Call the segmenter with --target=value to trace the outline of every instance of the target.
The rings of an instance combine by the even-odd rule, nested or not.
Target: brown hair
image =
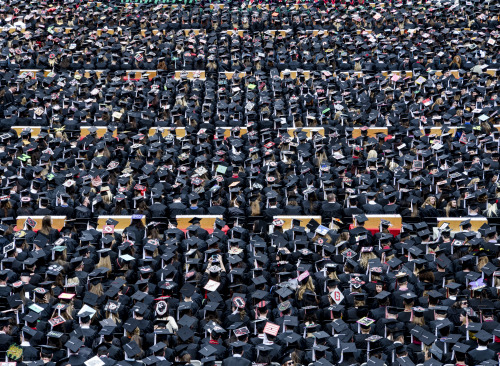
[[[298,300],[302,300],[303,298],[303,296],[306,290],[309,290],[315,293],[315,290],[311,275],[309,277],[307,282],[305,285],[301,285],[297,291],[297,298]]]
[[[49,235],[51,230],[52,230],[51,221],[51,217],[49,216],[45,216],[42,220],[42,227],[40,230],[40,232],[46,235]]]
[[[250,204],[251,212],[251,216],[260,216],[261,212],[260,205],[261,199],[261,195],[259,194],[256,200],[252,201]]]

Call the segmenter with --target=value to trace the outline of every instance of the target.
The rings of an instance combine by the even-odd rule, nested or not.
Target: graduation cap
[[[186,314],[177,322],[180,326],[190,328],[196,323],[197,319],[193,317]]]
[[[441,360],[443,356],[443,350],[442,350],[434,343],[430,349],[431,354],[435,356],[438,360]]]
[[[192,337],[194,336],[194,332],[189,327],[185,326],[184,326],[177,331],[177,335],[181,340],[185,342],[186,341]]]
[[[372,356],[367,362],[366,365],[369,366],[381,366],[385,365],[385,362],[382,360],[378,358]]]
[[[29,323],[35,323],[40,317],[40,313],[37,313],[33,311],[30,311],[29,313],[24,316],[24,321],[25,321]]]
[[[217,352],[217,349],[211,345],[209,343],[199,350],[199,353],[203,355],[205,357],[209,357]]]
[[[460,222],[459,226],[463,227],[461,228],[464,229],[471,225],[470,220],[471,219],[466,219],[468,220],[465,220],[461,222]]]
[[[185,297],[191,298],[194,293],[196,289],[192,284],[188,283],[187,283],[183,285],[184,286],[180,289],[180,293]]]
[[[360,215],[355,215],[354,218],[356,222],[362,224],[367,221],[368,221],[368,218],[363,214],[358,214]]]
[[[410,357],[406,356],[402,357],[396,358],[396,361],[397,365],[402,366],[415,366],[415,364],[411,361]]]
[[[130,342],[126,344],[123,348],[126,354],[129,358],[133,358],[133,357],[141,352],[141,350],[138,345],[135,341],[130,341]]]
[[[139,323],[140,322],[136,319],[134,318],[130,318],[123,324],[123,328],[130,333],[131,333],[138,327]]]
[[[302,340],[302,336],[294,332],[290,332],[289,334],[288,332],[283,340],[288,343],[293,343],[298,342],[301,338]]]
[[[492,340],[492,335],[484,330],[480,329],[482,330],[479,331],[475,334],[476,338],[477,338],[483,342],[487,342],[491,340]]]
[[[402,261],[397,258],[398,257],[393,257],[392,259],[387,262],[387,263],[390,267],[394,269],[398,267],[398,266],[402,264]]]
[[[75,337],[71,337],[65,344],[65,348],[66,346],[71,352],[76,353],[84,344],[85,343]]]
[[[162,342],[159,342],[154,345],[150,347],[150,351],[154,353],[159,351],[167,347],[167,345],[166,344]]]
[[[282,287],[277,290],[276,291],[276,292],[280,297],[285,299],[289,296],[293,294],[293,290],[292,292],[288,287]]]
[[[33,228],[37,226],[37,222],[30,217],[28,217],[25,223],[29,226]]]
[[[306,226],[311,232],[315,232],[316,230],[320,225],[316,220],[312,219],[311,219]]]
[[[410,292],[405,292],[407,293],[401,294],[401,297],[406,300],[411,300],[415,298],[417,298],[417,297],[414,293]]]
[[[470,322],[466,328],[469,331],[474,332],[478,332],[481,328],[481,323],[478,323]]]
[[[487,262],[481,269],[481,271],[487,276],[491,276],[498,268],[491,262]]]
[[[469,345],[458,342],[454,344],[452,348],[452,351],[457,352],[464,353],[465,355],[470,348],[470,346]]]
[[[99,332],[99,335],[105,336],[109,336],[109,335],[113,334],[116,328],[116,326],[103,326]]]

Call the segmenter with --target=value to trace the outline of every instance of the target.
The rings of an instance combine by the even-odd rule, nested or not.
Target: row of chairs
[[[366,228],[374,231],[378,231],[382,219],[391,222],[390,230],[396,234],[401,231],[402,223],[413,223],[422,222],[421,218],[409,218],[398,215],[366,215],[368,220],[365,224]],[[129,226],[132,219],[131,215],[125,215],[121,216],[99,216],[97,230],[103,230],[107,220],[111,218],[119,222],[114,229],[119,232]],[[440,218],[428,218],[424,220],[431,227],[440,227],[443,223],[447,223],[452,231],[460,231],[459,225],[466,218],[452,218],[442,217]],[[283,226],[284,230],[291,228],[293,219],[301,220],[303,226],[312,219],[321,222],[321,216],[283,216],[275,216],[274,219],[280,219],[284,221]],[[500,225],[500,218],[470,218],[473,231],[478,231],[481,226],[485,224],[496,226]],[[211,231],[217,218],[224,218],[219,215],[198,215],[201,220],[200,226]],[[194,217],[190,215],[176,215],[178,229],[184,230],[191,225],[190,220]],[[66,220],[66,216],[51,216],[53,228],[60,230],[65,226]],[[18,230],[23,229],[28,216],[18,216],[16,223]],[[30,216],[37,224],[34,230],[39,230],[44,216]],[[254,221],[263,218],[258,216],[252,217],[247,217],[247,226],[251,227]],[[72,221],[76,224],[85,226],[89,220],[85,219],[76,219]],[[169,219],[156,217],[151,221],[157,221],[163,224],[167,225]],[[351,218],[344,218],[343,222],[347,223],[350,222]],[[143,217],[142,221],[146,224],[146,219]],[[334,221],[331,226],[336,223]]]
[[[90,128],[95,127],[97,137],[101,138],[108,130],[106,126],[80,126],[80,136],[84,137],[90,134]],[[31,134],[33,137],[38,136],[42,128],[38,126],[14,126],[11,128],[19,134],[26,130],[31,130]],[[323,136],[325,136],[325,129],[322,127],[302,127],[302,132],[306,133],[308,138],[312,138],[314,134],[318,133]],[[371,137],[375,137],[379,134],[388,134],[388,127],[369,127],[366,131],[366,136]],[[148,136],[152,136],[160,132],[164,138],[172,132],[167,128],[151,127],[148,132]],[[431,135],[441,136],[442,132],[441,127],[431,127],[427,129],[420,129],[423,134],[429,129]],[[186,131],[185,127],[175,127],[175,136],[178,138],[182,138],[186,136]],[[352,133],[352,137],[356,138],[362,135],[363,131],[360,127],[355,127]],[[221,127],[224,131],[224,137],[227,137],[231,136],[231,127]],[[248,131],[247,127],[240,127],[240,136],[245,135]],[[297,129],[292,127],[286,130],[291,137]],[[451,126],[449,132],[452,136],[457,131],[456,127]],[[115,129],[112,136],[117,137],[117,132]],[[496,128],[500,128],[500,124],[493,126]]]
[[[177,70],[175,73],[175,79],[179,80],[184,71],[188,80],[197,79],[205,80],[206,76],[205,70]],[[157,71],[153,70],[127,70],[127,77],[130,79],[138,79],[147,78],[151,80],[153,78],[157,75]],[[54,71],[50,70],[26,69],[20,69],[19,75],[28,75],[34,78],[39,72],[43,72],[45,77]],[[414,76],[412,71],[381,71],[382,75],[387,76],[410,77]],[[304,75],[305,79],[310,79],[311,72],[306,70],[302,71],[294,70],[288,70],[290,76],[293,80],[300,75]],[[355,72],[339,72],[338,75],[346,75],[350,77],[362,78],[367,75],[361,71],[357,71]],[[494,69],[487,69],[486,73],[492,76],[496,76],[498,70]],[[231,79],[235,72],[221,72],[218,74],[225,74],[227,79]],[[459,70],[452,70],[451,73],[457,78],[459,78]],[[80,74],[88,78],[91,76],[88,70]],[[104,70],[94,70],[97,76],[100,77]],[[244,71],[237,74],[241,78],[247,75]],[[435,71],[437,76],[442,76],[442,72],[439,70]],[[283,79],[285,74],[282,70],[280,75]],[[332,75],[337,77],[337,72]]]

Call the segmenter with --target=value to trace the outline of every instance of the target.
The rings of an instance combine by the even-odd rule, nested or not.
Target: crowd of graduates
[[[495,1],[355,1],[191,3],[187,4],[6,0],[0,6],[0,360],[24,365],[73,366],[265,365],[284,366],[372,365],[377,366],[498,365],[500,358],[500,253],[498,240],[500,148],[499,113],[500,56],[499,7]],[[385,215],[402,216],[402,225],[394,225]],[[55,229],[54,217],[66,217],[62,228]],[[179,227],[180,217],[188,215],[189,227]],[[460,218],[458,228],[445,221]],[[217,218],[207,227],[206,214]]]

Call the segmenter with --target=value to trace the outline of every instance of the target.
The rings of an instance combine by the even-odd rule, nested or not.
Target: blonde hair
[[[359,300],[355,299],[354,302],[354,307],[356,308],[361,307],[365,305],[365,300],[363,299],[364,300]]]
[[[377,154],[376,150],[373,150],[373,149],[369,151],[367,157],[369,159],[373,158],[377,158],[378,156],[378,152]]]
[[[110,204],[113,202],[113,196],[109,189],[108,191],[107,189],[106,194],[102,195],[102,199],[104,203],[109,205]]]
[[[469,187],[473,186],[479,182],[481,180],[478,178],[473,178],[469,183],[467,186]]]
[[[399,167],[399,165],[398,164],[394,162],[390,162],[389,165],[389,170],[392,171],[393,171]]]
[[[488,204],[488,207],[486,211],[486,216],[489,217],[493,217],[497,216],[498,212],[497,202],[492,204]]]
[[[250,203],[251,212],[251,216],[260,216],[261,212],[260,205],[261,199],[261,195],[259,194],[257,199]]]
[[[132,332],[126,331],[127,336],[133,340],[134,337],[139,337],[140,339],[140,331],[138,327],[136,327]]]
[[[377,258],[377,256],[372,252],[362,252],[360,256],[359,264],[365,269],[367,268],[369,261],[369,260]]]
[[[110,270],[112,270],[111,260],[109,256],[109,255],[105,256],[100,256],[100,259],[96,267],[97,268],[107,268]]]
[[[312,238],[312,242],[316,242],[317,240],[322,239],[328,243],[331,243],[332,239],[329,235],[323,236],[317,234]]]
[[[428,196],[424,202],[421,207],[423,208],[428,205],[433,207],[436,208],[436,203],[432,204],[431,203],[431,198],[434,196],[429,196],[429,198]]]
[[[66,320],[74,320],[73,315],[72,315],[75,308],[74,307],[73,301],[71,301],[68,305],[64,312],[64,316]],[[54,316],[56,316],[55,314]]]
[[[307,282],[305,285],[301,285],[297,291],[297,298],[298,300],[302,300],[303,298],[303,296],[306,290],[310,290],[311,292],[315,293],[315,288],[311,277],[310,275]]]
[[[482,256],[478,258],[478,262],[477,267],[480,272],[484,266],[489,262],[489,258],[486,256]]]
[[[95,285],[91,285],[90,289],[90,293],[91,292],[98,296],[102,296],[104,292],[103,289],[102,283],[99,283]]]
[[[74,310],[73,302],[71,302],[61,315],[65,320],[72,320],[73,318],[72,313]],[[59,310],[55,309],[52,314],[52,317],[54,317],[58,316],[58,311]]]
[[[318,157],[318,167],[321,167],[321,165],[325,159],[326,161],[327,159],[326,151],[325,153],[324,151],[320,153]]]
[[[327,276],[329,279],[338,280],[339,280],[337,275],[336,271],[334,272],[328,272]]]
[[[450,211],[452,208],[452,202],[456,200],[450,200],[447,205],[446,204],[445,211],[446,217],[449,217]]]
[[[419,326],[423,326],[425,323],[425,318],[423,316],[419,316],[417,317],[413,314],[411,321],[411,323]]]

